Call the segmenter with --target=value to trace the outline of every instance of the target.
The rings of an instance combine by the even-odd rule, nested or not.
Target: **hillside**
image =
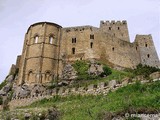
[[[65,90],[75,88],[79,89],[80,88],[84,88],[84,90],[81,94],[80,92],[76,93],[70,91],[70,94],[64,95],[66,94],[59,94],[59,92],[56,94],[51,96],[42,97],[42,99],[36,99],[36,97],[32,98],[23,98],[12,100],[12,105],[15,104],[21,106],[17,101],[24,103],[23,107],[10,108],[9,104],[4,101],[0,101],[3,102],[3,111],[0,112],[0,119],[9,120],[12,118],[22,120],[42,120],[46,119],[53,120],[97,120],[110,120],[114,118],[129,119],[140,119],[133,116],[129,118],[128,116],[138,114],[146,114],[148,115],[153,114],[156,118],[160,111],[160,88],[159,73],[154,74],[151,76],[150,74],[154,72],[159,71],[159,69],[153,67],[138,65],[136,69],[132,70],[130,69],[126,69],[123,71],[119,71],[111,69],[106,67],[106,71],[107,77],[97,77],[93,76],[91,77],[87,75],[85,71],[87,66],[83,63],[79,69],[77,69],[79,77],[75,82],[67,86],[59,87],[61,86],[50,86],[49,89],[61,90],[62,87],[64,91]],[[31,101],[35,99],[36,101],[29,105],[24,106],[27,99]],[[105,85],[101,92],[99,87],[97,87],[102,83]],[[6,80],[1,84],[1,88],[7,84]],[[12,89],[9,93],[11,99],[13,93]],[[96,85],[96,88],[92,87]],[[84,78],[89,78],[85,80]]]
[[[127,87],[120,88],[116,91],[114,92],[110,92],[107,96],[101,95],[94,96],[92,95],[84,95],[86,96],[77,95],[75,96],[73,95],[65,97],[55,96],[49,99],[44,99],[40,101],[32,103],[31,105],[21,108],[15,109],[17,110],[10,112],[13,113],[18,111],[20,113],[19,118],[23,117],[25,112],[30,113],[31,111],[32,116],[38,116],[39,113],[44,114],[45,114],[46,110],[51,107],[55,107],[58,109],[60,118],[63,120],[85,120],[94,120],[94,119],[98,120],[104,119],[109,120],[105,117],[111,117],[119,115],[124,116],[126,112],[127,113],[131,114],[135,113],[144,114],[144,113],[149,114],[154,113],[156,114],[160,112],[160,81],[152,83],[146,84],[142,84],[139,82],[134,83],[136,84],[125,86]],[[9,115],[7,111],[8,116],[9,118]],[[41,117],[43,116],[39,116],[39,118]],[[34,112],[37,111],[39,112]]]

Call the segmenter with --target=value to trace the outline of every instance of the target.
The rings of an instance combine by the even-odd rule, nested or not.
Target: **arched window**
[[[53,36],[50,36],[49,39],[49,43],[52,44],[53,44]]]
[[[37,34],[34,38],[34,43],[38,43],[39,36]]]
[[[33,71],[31,69],[28,73],[28,81],[31,81],[33,77]]]
[[[51,72],[50,71],[46,71],[45,76],[45,81],[51,81],[52,77],[51,79]]]

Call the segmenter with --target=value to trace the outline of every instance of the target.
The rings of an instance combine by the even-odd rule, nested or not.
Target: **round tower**
[[[56,78],[58,74],[59,53],[60,46],[61,28],[63,28],[59,25],[54,23],[44,22],[40,22],[34,24],[29,27],[27,32],[25,36],[25,40],[24,44],[23,49],[21,60],[21,64],[19,72],[18,84],[22,84],[25,83],[29,84],[34,83],[46,83],[50,82]]]

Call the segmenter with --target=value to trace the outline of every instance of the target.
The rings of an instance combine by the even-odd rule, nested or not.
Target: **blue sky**
[[[73,26],[90,25],[97,27],[99,27],[100,20],[127,20],[128,24],[128,27],[130,35],[130,41],[133,42],[136,34],[152,34],[155,46],[159,56],[160,56],[160,47],[159,49],[160,41],[160,15],[159,17],[160,11],[160,4],[159,0],[101,0],[0,0],[0,37],[1,41],[0,48],[0,57],[1,55],[0,64],[0,81],[4,80],[9,71],[11,64],[14,64],[16,61],[16,56],[21,54],[24,40],[24,36],[29,26],[34,23],[44,21],[53,22],[65,27]]]

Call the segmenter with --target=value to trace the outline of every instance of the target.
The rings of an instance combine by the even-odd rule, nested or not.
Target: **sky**
[[[127,20],[130,37],[130,41],[133,42],[136,34],[151,34],[158,54],[160,59],[160,4],[159,0],[0,0],[0,42],[1,40],[0,49],[0,82],[4,80],[7,75],[12,64],[15,64],[17,55],[21,55],[24,40],[24,36],[29,26],[34,23],[44,21],[57,23],[63,27],[77,26],[90,25],[98,27],[101,20]]]

